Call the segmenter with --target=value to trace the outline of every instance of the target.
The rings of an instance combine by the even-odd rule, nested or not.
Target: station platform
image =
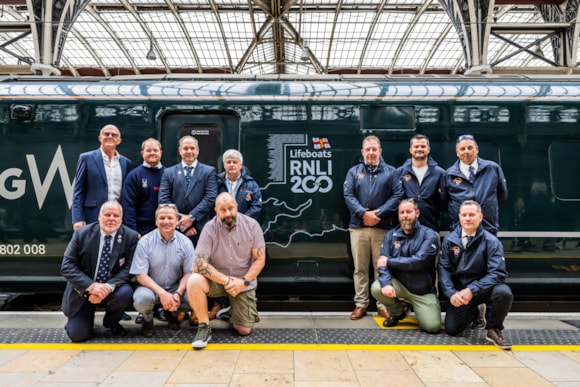
[[[220,386],[461,386],[580,386],[580,313],[511,313],[505,323],[504,336],[513,343],[512,351],[503,351],[485,340],[486,330],[467,330],[459,337],[450,337],[443,332],[433,335],[422,332],[411,315],[393,328],[382,328],[382,319],[373,314],[357,321],[350,321],[348,313],[262,312],[251,336],[238,337],[225,321],[212,320],[212,339],[205,350],[192,350],[191,343],[197,330],[185,321],[179,331],[170,331],[164,322],[155,319],[156,334],[151,338],[141,337],[139,325],[134,322],[137,313],[131,313],[133,320],[121,322],[128,332],[126,337],[112,337],[107,329],[102,327],[102,312],[96,313],[94,338],[84,343],[70,343],[63,329],[66,320],[61,312],[0,312],[0,380],[2,385],[27,386]]]

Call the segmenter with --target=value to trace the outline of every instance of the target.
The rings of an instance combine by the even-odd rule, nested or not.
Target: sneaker
[[[482,304],[478,305],[478,313],[473,321],[472,321],[471,325],[471,329],[484,329],[486,326],[486,304]]]
[[[167,319],[165,315],[165,310],[161,306],[156,309],[156,313],[155,313],[158,319],[158,320],[163,321],[167,321]]]
[[[511,350],[512,346],[512,344],[507,340],[503,337],[501,330],[497,329],[488,329],[486,340],[493,343],[496,347],[506,350]]]
[[[223,308],[221,309],[217,312],[216,317],[217,318],[224,321],[229,321],[231,317],[231,306],[227,306],[229,307]]]
[[[195,337],[192,343],[192,349],[202,349],[206,347],[211,338],[211,327],[206,323],[200,323]]]
[[[135,323],[138,324],[142,324],[144,320],[143,315],[142,313],[138,313],[137,317],[135,319]]]

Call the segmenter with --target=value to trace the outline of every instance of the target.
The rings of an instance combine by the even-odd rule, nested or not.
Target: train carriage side
[[[63,252],[71,233],[70,210],[74,174],[78,153],[96,148],[98,131],[106,122],[120,126],[124,139],[118,150],[138,166],[140,141],[148,137],[157,137],[164,143],[164,164],[171,165],[177,161],[177,138],[189,132],[201,139],[200,159],[221,169],[219,156],[226,148],[239,148],[244,155],[244,163],[262,188],[264,207],[261,221],[267,242],[268,262],[260,280],[259,299],[299,300],[350,299],[352,295],[352,271],[348,242],[348,215],[341,192],[345,173],[359,158],[362,138],[371,132],[383,139],[383,156],[387,162],[398,167],[408,156],[409,139],[417,132],[429,135],[433,156],[444,169],[456,161],[454,140],[458,134],[471,133],[477,137],[481,157],[499,162],[506,174],[510,196],[500,208],[501,221],[500,236],[505,248],[510,281],[517,295],[575,295],[579,280],[580,259],[578,221],[580,190],[575,180],[580,160],[578,126],[580,103],[572,97],[544,98],[555,88],[567,89],[566,93],[578,95],[579,83],[506,85],[483,82],[317,82],[154,82],[112,81],[71,85],[52,81],[46,85],[37,82],[27,86],[15,81],[8,92],[0,86],[0,122],[2,130],[0,173],[0,292],[60,292],[64,285],[59,270]]]

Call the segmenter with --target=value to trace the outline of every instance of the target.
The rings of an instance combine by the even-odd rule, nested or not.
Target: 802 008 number
[[[18,255],[22,254],[31,255],[42,255],[46,254],[46,246],[43,244],[26,244],[22,245],[16,244],[0,244],[0,255]]]

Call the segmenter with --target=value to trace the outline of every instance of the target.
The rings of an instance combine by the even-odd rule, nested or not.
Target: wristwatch
[[[244,285],[246,286],[250,285],[250,281],[244,277],[243,276]]]

